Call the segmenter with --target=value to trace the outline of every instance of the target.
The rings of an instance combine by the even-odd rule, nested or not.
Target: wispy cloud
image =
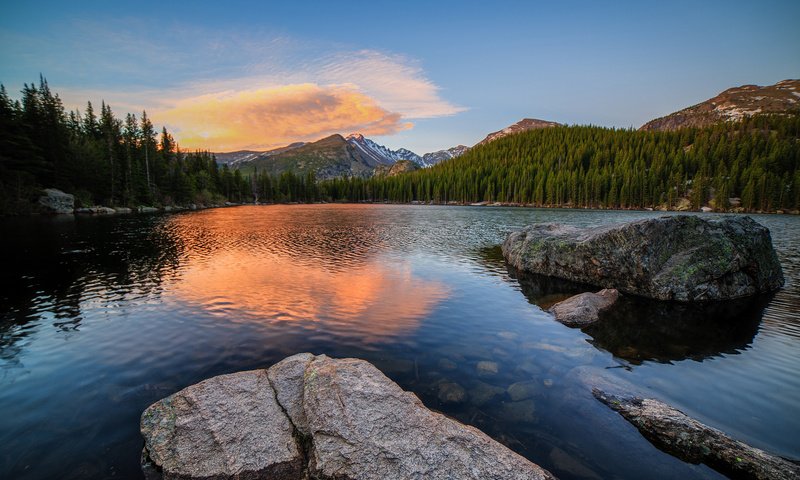
[[[323,80],[333,83],[355,83],[367,93],[380,101],[383,106],[408,118],[428,118],[452,115],[466,110],[441,98],[439,87],[426,77],[422,69],[412,60],[400,55],[392,55],[370,50],[362,50],[357,52],[348,52],[334,55],[322,64],[319,74]]]
[[[333,85],[323,86],[307,83],[257,89],[229,91],[179,99],[171,109],[153,111],[154,121],[168,125],[185,149],[206,148],[216,151],[227,151],[243,149],[264,149],[298,141],[311,141],[335,133],[358,131],[370,135],[386,135],[410,128],[411,124],[402,121],[400,114],[391,112],[381,107],[371,98],[347,86]]]
[[[83,108],[87,100],[105,100],[118,113],[148,111],[155,120],[166,123],[182,146],[189,148],[231,149],[267,147],[299,140],[313,140],[330,133],[359,132],[370,135],[388,135],[412,127],[412,120],[454,115],[466,109],[444,99],[438,85],[429,78],[416,60],[401,55],[371,50],[357,50],[341,45],[321,45],[264,31],[233,32],[227,31],[207,31],[195,26],[178,24],[156,30],[141,21],[119,20],[109,26],[75,19],[70,29],[63,29],[51,38],[15,38],[11,49],[4,54],[11,66],[21,59],[27,64],[37,57],[48,66],[52,87],[61,93],[66,105],[72,108]]]

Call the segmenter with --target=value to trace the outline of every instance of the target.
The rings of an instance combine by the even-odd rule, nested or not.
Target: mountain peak
[[[556,122],[532,118],[525,118],[499,131],[491,133],[483,140],[476,145],[485,144],[506,136],[530,130],[542,128],[557,127],[562,125]]]
[[[686,127],[705,127],[724,121],[737,121],[747,116],[765,113],[781,114],[800,109],[800,80],[794,79],[787,79],[768,86],[744,85],[727,89],[716,96],[705,101],[651,121],[642,126],[640,130],[650,131],[655,130],[674,130]]]
[[[351,133],[345,138],[348,140],[353,140],[357,141],[362,142],[366,139],[365,138],[362,134],[358,133]]]

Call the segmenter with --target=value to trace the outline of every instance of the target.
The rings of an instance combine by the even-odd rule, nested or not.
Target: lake
[[[138,464],[143,442],[138,431],[139,415],[150,403],[213,375],[269,366],[289,355],[303,351],[367,359],[430,407],[478,428],[563,479],[661,479],[722,478],[708,467],[687,464],[656,449],[622,418],[593,398],[586,381],[597,376],[625,383],[747,443],[785,457],[800,457],[800,216],[753,216],[770,229],[788,284],[775,295],[697,308],[627,298],[607,319],[583,331],[562,326],[542,309],[583,289],[575,284],[510,273],[497,247],[508,232],[530,223],[555,221],[586,227],[655,216],[659,213],[502,208],[383,205],[280,205],[248,206],[172,214],[90,217],[0,218],[3,289],[0,294],[0,478],[141,478]],[[476,369],[479,361],[496,362],[497,373]]]

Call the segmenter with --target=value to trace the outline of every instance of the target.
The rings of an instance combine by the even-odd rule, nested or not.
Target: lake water
[[[432,408],[473,425],[564,479],[677,479],[721,477],[707,467],[686,464],[652,447],[631,425],[592,397],[585,381],[599,376],[626,383],[750,444],[787,457],[800,459],[800,216],[754,216],[771,231],[788,282],[785,288],[773,296],[708,308],[688,308],[627,298],[610,318],[584,331],[560,325],[541,309],[582,287],[542,278],[518,277],[508,271],[497,247],[509,231],[533,222],[556,221],[582,226],[604,224],[658,215],[654,213],[495,208],[369,205],[296,205],[292,206],[247,206],[168,215],[0,219],[3,288],[0,292],[0,478],[137,478],[142,441],[138,431],[139,415],[149,404],[186,386],[215,375],[268,366],[289,355],[306,351],[367,359]],[[496,363],[497,373],[476,368],[484,361]]]

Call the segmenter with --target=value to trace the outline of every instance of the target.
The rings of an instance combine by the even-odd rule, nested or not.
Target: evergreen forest
[[[0,213],[27,213],[33,208],[42,188],[54,187],[75,195],[78,206],[101,205],[114,206],[212,204],[228,202],[385,202],[460,203],[495,202],[553,207],[620,209],[697,209],[707,205],[721,211],[800,211],[800,114],[755,116],[702,129],[689,128],[668,132],[650,132],[589,126],[554,127],[527,131],[478,146],[461,156],[431,167],[390,177],[350,178],[317,181],[313,174],[296,175],[289,171],[274,175],[256,171],[249,175],[218,165],[210,151],[183,152],[165,127],[158,132],[145,113],[117,118],[105,102],[97,113],[90,102],[83,112],[66,112],[57,94],[52,93],[45,79],[41,78],[38,85],[25,85],[17,102],[10,99],[4,87],[0,86]]]

